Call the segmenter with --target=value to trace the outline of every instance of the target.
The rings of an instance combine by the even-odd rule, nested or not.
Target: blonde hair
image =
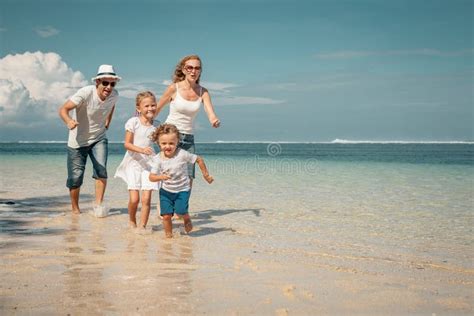
[[[168,134],[176,134],[178,140],[179,142],[179,131],[177,127],[175,125],[167,123],[163,123],[165,124],[162,124],[157,128],[155,130],[150,136],[150,138],[153,142],[158,144],[159,142],[159,138],[161,135]]]
[[[184,80],[185,79],[185,75],[182,70],[186,62],[190,60],[198,60],[200,63],[202,68],[202,62],[199,56],[197,55],[187,55],[180,60],[176,66],[175,69],[173,76],[173,83],[176,83]],[[197,83],[199,84],[201,73],[202,75],[202,69],[196,82]]]
[[[139,93],[138,93],[136,97],[136,110],[135,115],[138,116],[139,116],[138,108],[142,100],[146,98],[152,98],[155,102],[156,104],[156,98],[152,91],[143,91]]]

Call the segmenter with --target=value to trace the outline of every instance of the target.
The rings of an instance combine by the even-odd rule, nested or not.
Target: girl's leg
[[[150,211],[151,201],[152,190],[144,190],[143,192],[142,190],[141,203],[141,213],[140,228],[146,228],[147,223],[149,218]]]
[[[137,190],[129,190],[129,201],[128,205],[129,221],[129,225],[132,229],[137,227],[136,219],[136,215],[139,201],[139,191]]]
[[[163,226],[165,233],[166,238],[172,238],[172,220],[171,222],[172,215],[170,214],[165,214],[167,215],[163,215]]]

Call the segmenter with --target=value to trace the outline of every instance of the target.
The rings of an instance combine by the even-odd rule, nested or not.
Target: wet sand
[[[202,315],[433,315],[451,315],[472,314],[474,270],[449,262],[426,261],[422,256],[401,253],[380,253],[372,246],[334,236],[304,240],[305,230],[316,229],[306,223],[304,217],[285,218],[284,214],[276,214],[261,208],[224,208],[206,209],[207,200],[197,197],[193,203],[196,210],[192,214],[195,230],[188,235],[180,233],[182,222],[175,221],[174,239],[165,239],[161,224],[155,210],[151,216],[147,235],[140,235],[127,228],[126,200],[116,200],[111,205],[111,215],[105,218],[96,218],[89,213],[90,194],[82,196],[83,213],[77,217],[69,213],[67,196],[53,196],[45,198],[19,198],[1,199],[3,214],[11,214],[1,218],[0,303],[2,315],[19,314],[71,314]]]

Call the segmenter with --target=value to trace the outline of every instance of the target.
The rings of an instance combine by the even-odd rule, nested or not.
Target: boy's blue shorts
[[[165,190],[161,188],[159,192],[160,200],[160,216],[167,215],[174,215],[172,214],[184,215],[188,214],[190,191],[185,191],[174,193]]]

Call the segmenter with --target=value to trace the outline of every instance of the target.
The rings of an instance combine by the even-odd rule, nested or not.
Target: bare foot
[[[80,209],[78,209],[74,208],[73,210],[72,208],[72,214],[75,215],[81,214],[81,213]]]
[[[135,222],[129,221],[129,228],[133,229],[137,228],[137,224]]]
[[[184,225],[186,233],[188,233],[192,231],[193,227],[191,220],[188,218],[189,219],[184,219]]]
[[[173,236],[173,234],[168,232],[166,232],[165,235],[166,238],[172,238]]]
[[[152,231],[151,230],[147,230],[145,227],[141,226],[142,227],[137,228],[137,231],[136,229],[137,234],[142,235],[147,235],[152,233]]]

